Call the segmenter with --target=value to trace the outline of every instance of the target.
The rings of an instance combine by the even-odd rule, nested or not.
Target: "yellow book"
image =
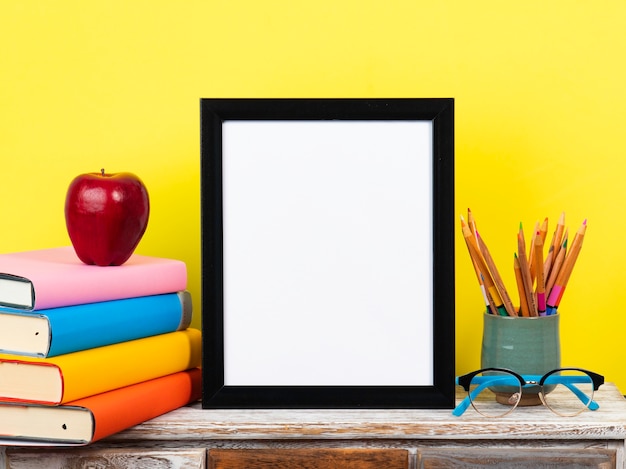
[[[155,378],[196,367],[201,366],[201,334],[198,329],[189,329],[81,351],[49,358],[27,358],[16,355],[0,354],[0,401],[37,403],[57,405]]]

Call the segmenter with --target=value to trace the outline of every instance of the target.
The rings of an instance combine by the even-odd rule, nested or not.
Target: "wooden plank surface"
[[[387,410],[353,409],[304,410],[290,409],[230,409],[209,410],[201,409],[199,403],[179,409],[111,437],[108,441],[160,440],[183,441],[233,439],[288,439],[292,440],[313,439],[489,439],[626,439],[626,401],[614,384],[609,383],[602,386],[596,394],[596,401],[601,405],[598,411],[587,411],[575,417],[559,417],[543,406],[523,407],[502,418],[485,418],[469,408],[462,417],[453,417],[450,409],[428,410],[397,409]],[[464,396],[459,387],[459,400]]]

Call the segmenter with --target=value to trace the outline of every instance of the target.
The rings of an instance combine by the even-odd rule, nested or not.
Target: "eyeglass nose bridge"
[[[538,380],[525,380],[524,385],[524,386],[529,385],[538,385],[540,384]]]

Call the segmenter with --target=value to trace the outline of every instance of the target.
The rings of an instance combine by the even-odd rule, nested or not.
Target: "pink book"
[[[18,308],[24,310],[39,310],[51,308],[175,292],[185,290],[187,285],[187,275],[186,264],[179,260],[138,255],[134,253],[127,262],[120,266],[97,266],[83,264],[76,255],[72,246],[12,253],[0,254],[0,307]]]

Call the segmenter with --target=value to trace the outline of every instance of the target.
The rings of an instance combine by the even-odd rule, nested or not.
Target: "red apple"
[[[140,178],[131,173],[120,173],[106,174],[103,168],[100,173],[88,173],[77,176],[70,184],[67,192],[65,204],[65,216],[68,233],[75,251],[80,260],[86,264],[102,266],[120,266],[129,259],[142,237],[147,227],[149,215],[149,199],[147,190]]]

